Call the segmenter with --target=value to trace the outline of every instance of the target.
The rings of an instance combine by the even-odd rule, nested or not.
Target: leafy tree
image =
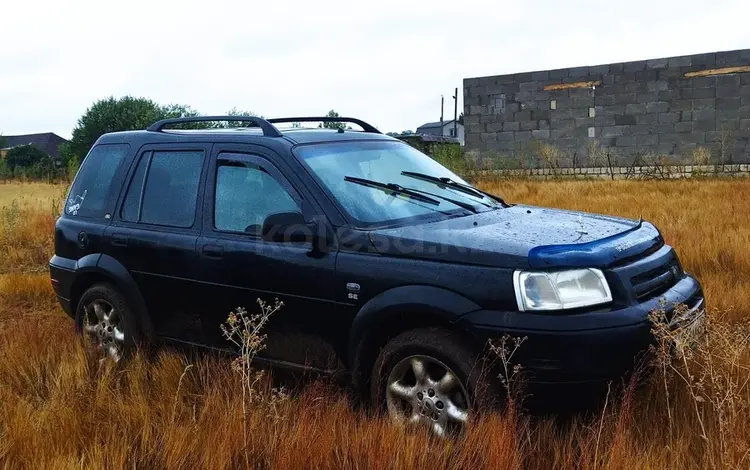
[[[387,132],[386,135],[393,137],[397,137],[401,134],[397,132]]]
[[[233,122],[222,122],[214,124],[212,127],[219,128],[227,128],[250,127],[254,127],[254,124],[247,122]],[[243,117],[259,117],[256,113],[249,111],[244,110],[240,110],[234,107],[228,111],[227,111],[226,115],[230,116]]]
[[[346,123],[338,122],[324,122],[319,125],[320,128],[339,129],[344,129],[348,127],[344,124]],[[333,118],[337,118],[342,117],[334,110],[330,110],[326,115],[326,117]]]
[[[7,166],[13,169],[17,167],[28,168],[34,167],[36,165],[46,165],[51,162],[51,158],[44,151],[33,145],[25,145],[15,147],[9,150],[6,157]]]
[[[162,106],[149,99],[125,96],[121,98],[110,97],[95,102],[79,119],[73,132],[71,141],[61,145],[61,154],[66,164],[73,157],[77,157],[82,160],[96,140],[102,135],[109,132],[144,129],[152,123],[161,119],[194,116],[199,114],[186,105],[173,104]],[[189,127],[200,127],[198,126],[185,126]]]

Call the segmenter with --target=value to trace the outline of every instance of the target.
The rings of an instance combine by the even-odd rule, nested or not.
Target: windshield
[[[412,172],[447,178],[459,183],[467,184],[464,180],[426,155],[405,143],[389,141],[375,142],[355,142],[349,141],[297,147],[296,153],[350,216],[360,225],[380,224],[433,214],[441,215],[463,215],[471,212],[442,198],[438,204],[431,204],[415,198],[403,197],[369,185],[356,184],[346,179],[364,179],[426,192],[474,205],[478,210],[487,208],[481,197],[472,196],[426,181],[403,175],[402,172]]]

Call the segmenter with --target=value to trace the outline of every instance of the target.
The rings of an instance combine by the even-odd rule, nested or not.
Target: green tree
[[[71,141],[61,145],[60,151],[66,165],[71,158],[76,157],[82,160],[96,140],[102,135],[109,132],[144,129],[154,122],[161,119],[194,116],[199,114],[186,105],[173,104],[162,106],[149,99],[125,96],[120,98],[109,97],[95,102],[79,119],[73,131]],[[191,125],[185,127],[200,127]]]
[[[213,124],[212,127],[217,128],[229,128],[250,127],[254,127],[254,124],[247,122],[231,122],[221,122]],[[234,107],[228,111],[227,111],[226,115],[236,117],[262,117],[253,112],[245,110],[241,110],[235,107]]]
[[[44,151],[33,145],[16,146],[8,151],[6,158],[7,165],[12,169],[19,167],[30,169],[36,165],[47,165],[51,159]]]
[[[344,124],[346,123],[338,122],[324,122],[319,125],[320,128],[339,129],[344,129],[348,127]],[[326,117],[333,118],[337,118],[342,117],[334,110],[330,110],[326,115]]]

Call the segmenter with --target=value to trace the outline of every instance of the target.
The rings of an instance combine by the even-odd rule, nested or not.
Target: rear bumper
[[[72,303],[72,290],[76,267],[76,260],[71,260],[57,256],[53,256],[49,263],[50,280],[54,291],[62,308],[67,315],[73,318],[75,314],[75,309]]]
[[[534,383],[570,383],[593,382],[618,379],[642,364],[653,341],[649,312],[661,308],[670,313],[678,303],[694,308],[693,315],[701,315],[704,308],[703,293],[699,282],[690,276],[686,276],[661,296],[636,305],[618,309],[569,314],[535,314],[527,312],[503,312],[482,310],[465,315],[458,321],[464,328],[472,332],[483,345],[491,340],[496,341],[504,335],[527,338],[511,359],[510,363],[521,365],[525,378]]]

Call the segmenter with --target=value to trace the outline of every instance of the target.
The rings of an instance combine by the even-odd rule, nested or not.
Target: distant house
[[[5,142],[4,148],[0,148],[0,157],[4,158],[9,150],[14,147],[28,145],[32,145],[47,153],[54,161],[60,161],[59,145],[69,141],[53,133],[41,133],[35,134],[8,136],[2,136]]]
[[[450,120],[442,122],[442,127],[440,121],[426,123],[418,127],[415,134],[422,135],[435,135],[456,138],[463,146],[464,142],[464,127],[462,123],[456,123],[454,130],[454,120]]]

